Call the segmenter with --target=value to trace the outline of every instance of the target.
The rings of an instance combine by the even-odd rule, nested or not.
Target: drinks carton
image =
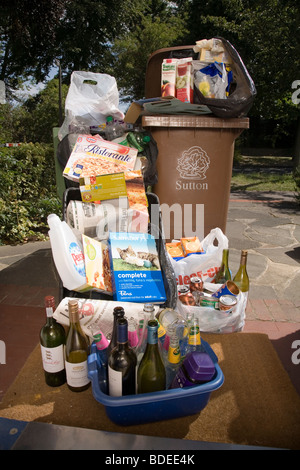
[[[193,84],[192,61],[192,57],[188,57],[190,58],[179,59],[177,65],[176,88],[176,96],[180,101],[188,103],[193,103]]]
[[[161,96],[164,97],[170,96],[175,97],[176,95],[176,78],[177,64],[178,60],[176,59],[164,59],[162,64],[161,83]]]

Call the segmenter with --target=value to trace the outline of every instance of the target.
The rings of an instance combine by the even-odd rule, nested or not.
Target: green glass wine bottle
[[[68,386],[72,391],[79,392],[86,390],[90,385],[90,381],[88,377],[88,369],[87,360],[89,353],[89,343],[88,339],[82,330],[79,320],[78,302],[75,298],[68,302],[69,317],[70,327],[67,335],[65,351],[65,362],[67,382]]]
[[[128,322],[126,318],[119,318],[117,321],[117,346],[112,350],[108,360],[108,388],[110,396],[121,396],[135,394],[136,392],[136,367],[137,361],[135,351],[128,345]]]
[[[247,257],[248,253],[247,250],[242,250],[241,252],[240,265],[238,270],[233,280],[242,292],[248,295],[250,281],[249,283],[249,277],[247,271]]]
[[[166,371],[160,353],[158,343],[158,323],[156,319],[148,321],[148,332],[146,349],[138,368],[137,377],[137,389],[138,393],[144,393],[153,392],[166,389]]]
[[[46,384],[53,387],[59,386],[65,383],[66,379],[66,375],[64,361],[64,347],[66,338],[63,326],[56,322],[57,321],[52,317],[55,309],[55,300],[53,296],[46,296],[44,301],[46,310],[47,319],[46,323],[42,328],[40,332],[40,344]]]
[[[223,249],[221,266],[218,272],[215,277],[215,283],[220,284],[224,284],[227,280],[231,280],[231,273],[229,267],[229,260],[228,262],[229,256],[229,249]]]

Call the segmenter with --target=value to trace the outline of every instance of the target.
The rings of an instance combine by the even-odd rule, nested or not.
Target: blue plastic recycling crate
[[[94,398],[105,407],[107,415],[114,423],[126,426],[171,419],[199,413],[207,404],[210,398],[211,393],[221,387],[224,381],[224,375],[218,363],[217,357],[206,342],[202,340],[207,351],[212,358],[215,364],[215,374],[211,381],[195,386],[184,388],[179,388],[155,392],[117,397],[112,397],[108,395],[101,390],[101,383],[94,344],[92,344],[91,353],[88,359],[88,371],[89,377],[92,383],[92,390]]]

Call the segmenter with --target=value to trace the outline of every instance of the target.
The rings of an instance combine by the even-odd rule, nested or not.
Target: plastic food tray
[[[162,220],[158,197],[152,193],[146,193],[148,201],[148,206],[150,218],[149,228],[149,232],[155,236],[156,240],[156,245],[160,261],[161,268],[167,299],[163,306],[173,308],[175,308],[177,299],[177,285],[174,271],[168,257],[165,244]],[[86,293],[81,293],[74,291],[70,291],[62,286],[62,282],[60,282],[60,298],[62,299],[66,297],[81,297],[108,300],[112,300],[111,296],[91,290]],[[66,189],[63,196],[63,220],[66,220],[66,214],[68,203],[72,200],[76,200],[81,201],[81,194],[79,188],[71,187]],[[151,216],[153,221],[159,224],[152,223]]]
[[[126,426],[171,419],[199,413],[207,404],[210,398],[211,393],[221,387],[224,381],[224,375],[218,363],[218,359],[208,344],[202,340],[206,350],[209,353],[215,364],[215,374],[211,381],[198,385],[190,387],[173,389],[150,393],[131,395],[119,397],[112,397],[108,395],[101,390],[101,383],[97,363],[96,346],[92,344],[91,349],[91,353],[88,358],[88,371],[89,377],[92,383],[92,390],[94,398],[105,407],[106,412],[109,418],[116,424]]]

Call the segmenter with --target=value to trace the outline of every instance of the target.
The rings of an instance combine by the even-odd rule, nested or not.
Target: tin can
[[[212,294],[212,297],[219,298],[222,296],[227,295],[236,296],[239,294],[239,290],[238,286],[233,282],[234,281],[228,280],[216,291]]]
[[[194,297],[187,286],[184,286],[178,289],[179,300],[185,305],[195,306],[196,304],[195,298]]]
[[[219,310],[223,311],[225,313],[230,313],[237,303],[237,299],[232,295],[224,295],[219,298]]]
[[[190,291],[195,299],[195,302],[198,307],[200,304],[200,297],[203,296],[203,282],[201,277],[195,276],[196,277],[192,277],[190,281]]]
[[[214,309],[218,309],[219,304],[219,300],[218,299],[213,297],[210,295],[203,295],[200,299],[200,306],[202,307],[206,307]]]

